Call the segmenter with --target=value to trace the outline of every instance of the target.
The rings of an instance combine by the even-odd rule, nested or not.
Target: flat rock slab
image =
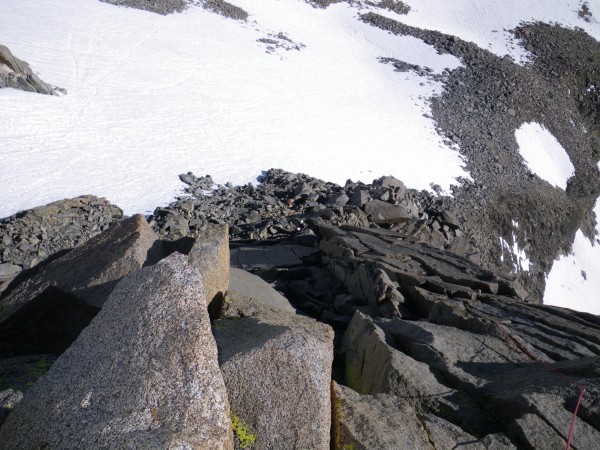
[[[0,430],[0,449],[29,448],[163,448],[233,449],[233,440],[227,395],[217,359],[217,348],[211,331],[201,274],[185,255],[173,254],[157,264],[133,273],[121,281],[95,319],[17,406]]]
[[[142,215],[136,215],[121,222],[60,258],[53,261],[41,269],[37,274],[21,283],[0,301],[0,341],[7,345],[18,344],[24,347],[30,346],[39,351],[61,352],[71,342],[58,342],[56,349],[51,342],[43,342],[54,333],[59,341],[63,327],[73,328],[76,336],[102,306],[119,280],[129,273],[159,260],[162,254],[154,233]],[[82,325],[71,327],[65,322],[69,316],[68,320]]]
[[[235,297],[241,294],[244,296],[252,298],[255,302],[259,302],[269,307],[281,309],[290,313],[295,314],[295,309],[285,297],[277,291],[268,283],[258,276],[237,268],[230,268],[230,279],[228,293],[228,297]]]
[[[254,434],[256,448],[267,449],[329,449],[331,417],[330,384],[333,353],[333,331],[329,326],[303,316],[297,316],[277,308],[270,308],[248,298],[233,298],[228,310],[236,314],[214,322],[213,331],[219,350],[219,361],[229,396],[233,417],[247,425],[249,433]]]

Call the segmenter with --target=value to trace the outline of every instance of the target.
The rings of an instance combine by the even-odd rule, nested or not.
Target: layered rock
[[[0,448],[35,448],[45,446],[53,448],[111,447],[130,446],[148,448],[233,448],[233,442],[227,394],[217,362],[217,349],[211,331],[202,276],[186,256],[174,254],[154,266],[134,272],[120,282],[98,315],[10,415],[0,432]]]
[[[43,81],[35,74],[27,63],[15,57],[6,46],[0,44],[0,88],[12,88],[29,92],[34,92],[49,95],[58,95],[58,93],[66,93],[65,90],[48,84]]]

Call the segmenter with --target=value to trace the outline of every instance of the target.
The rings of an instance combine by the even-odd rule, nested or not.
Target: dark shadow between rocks
[[[49,287],[5,322],[0,330],[0,352],[8,354],[48,353],[60,355],[75,341],[83,329],[87,327],[99,310],[88,305],[76,296],[66,293],[55,287]]]
[[[178,252],[182,254],[187,255],[190,253],[192,248],[195,241],[194,237],[183,237],[179,239],[174,241],[164,240],[157,241],[155,245],[159,245],[165,258],[175,252]]]
[[[258,318],[250,317],[242,318],[232,317],[222,319],[213,324],[213,332],[218,336],[217,341],[219,356],[219,363],[221,366],[239,353],[249,352],[264,345],[267,341],[274,339],[286,332],[288,328],[281,326],[272,325],[261,322]]]

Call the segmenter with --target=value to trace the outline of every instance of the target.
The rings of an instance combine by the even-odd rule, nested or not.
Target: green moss
[[[342,448],[342,450],[354,450],[354,445],[350,444],[344,444]]]
[[[44,357],[42,357],[42,358],[38,360],[36,364],[32,370],[33,375],[38,379],[45,375],[53,364]]]
[[[232,424],[232,429],[242,449],[246,449],[251,447],[254,443],[256,439],[256,435],[253,433],[251,433],[249,425],[245,423],[242,419],[232,413],[230,413],[231,420]]]

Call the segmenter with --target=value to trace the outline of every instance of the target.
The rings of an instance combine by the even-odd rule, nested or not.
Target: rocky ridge
[[[596,404],[600,387],[600,318],[589,314],[539,305],[515,276],[485,269],[454,243],[468,231],[433,195],[406,189],[400,181],[387,176],[368,184],[348,182],[344,188],[299,174],[270,169],[258,186],[218,186],[208,177],[181,174],[188,193],[165,208],[158,208],[148,224],[141,215],[125,219],[34,271],[27,271],[0,297],[0,373],[3,407],[7,420],[0,430],[1,441],[10,447],[47,444],[51,447],[73,448],[82,442],[102,444],[109,426],[111,442],[134,441],[150,449],[185,444],[200,449],[210,441],[213,448],[410,448],[439,449],[468,444],[477,449],[565,447],[573,412],[582,392],[571,448],[592,449],[600,437],[600,413]],[[12,378],[10,368],[30,366],[41,359],[51,370],[36,383],[29,386]],[[196,367],[213,367],[202,392],[222,392],[192,400]],[[185,415],[187,400],[192,410],[221,411],[219,427]],[[197,342],[215,342],[216,351],[198,353]],[[111,393],[127,385],[127,395],[113,405]],[[50,404],[65,405],[50,416],[44,412]],[[80,424],[64,435],[64,422]],[[66,386],[80,390],[65,398]],[[138,369],[149,364],[161,372]],[[131,339],[111,338],[133,332]],[[185,339],[192,323],[195,335]],[[65,334],[65,319],[72,325]]]

